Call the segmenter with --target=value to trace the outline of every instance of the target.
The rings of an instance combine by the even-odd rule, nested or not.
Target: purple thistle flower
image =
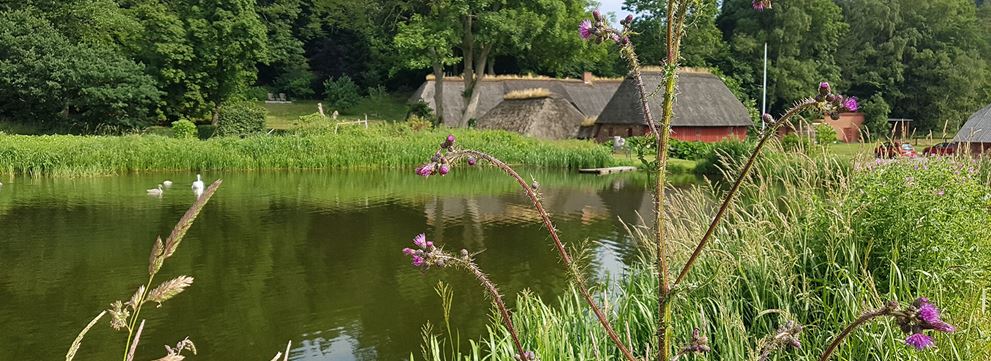
[[[413,255],[414,252],[415,251],[410,248],[403,248],[403,250],[402,250],[405,255],[409,256]]]
[[[915,333],[907,338],[905,341],[907,345],[914,347],[918,350],[922,350],[933,346],[934,344],[932,338],[924,334],[920,333]]]
[[[412,259],[412,265],[416,267],[420,267],[424,265],[425,264],[425,260],[423,257],[419,256],[413,256]]]
[[[926,325],[937,331],[947,333],[952,333],[956,331],[955,327],[945,322],[940,320],[941,321],[930,323],[932,324]]]
[[[857,98],[855,97],[849,97],[844,100],[842,104],[842,107],[846,110],[850,112],[856,112],[858,109],[858,105]]]
[[[477,161],[476,158],[472,157],[470,157],[467,159],[467,163],[469,166],[473,166],[476,165]]]
[[[449,173],[449,166],[446,164],[442,164],[439,168],[439,172],[441,175],[445,175]]]
[[[828,82],[821,82],[818,89],[820,97],[821,96],[826,96],[830,94],[831,90],[830,86]]]
[[[425,234],[421,233],[414,237],[413,242],[418,247],[422,248],[426,247],[427,242],[426,244]]]
[[[425,248],[432,248],[434,245],[432,241],[426,241],[425,246]]]
[[[582,39],[585,40],[589,39],[591,37],[592,33],[591,29],[592,29],[592,22],[586,19],[581,22],[579,26],[579,33]]]
[[[453,134],[449,134],[446,139],[448,143],[452,145],[454,144],[456,139],[454,135]]]
[[[939,314],[939,310],[933,305],[927,302],[922,304],[918,311],[917,317],[924,322],[929,323],[941,322]]]
[[[622,40],[618,34],[613,33],[610,35],[610,39],[614,41],[616,43],[621,44],[622,42]]]

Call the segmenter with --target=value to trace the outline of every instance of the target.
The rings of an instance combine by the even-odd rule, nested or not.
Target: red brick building
[[[678,97],[675,103],[671,136],[677,140],[715,142],[728,138],[745,139],[752,122],[748,111],[717,76],[706,72],[693,70],[679,70]],[[649,131],[643,115],[639,94],[632,78],[626,78],[597,118],[592,132],[597,140],[603,141],[617,135],[624,137],[642,135]],[[663,81],[663,72],[647,70],[642,72],[645,88],[649,90],[658,89]],[[662,113],[659,99],[663,96],[662,92],[649,102],[651,114],[658,122]]]
[[[836,132],[838,141],[845,143],[853,143],[861,141],[861,131],[864,121],[864,117],[863,113],[855,112],[853,113],[840,113],[839,119],[833,120],[829,115],[824,116],[820,122],[833,128]]]

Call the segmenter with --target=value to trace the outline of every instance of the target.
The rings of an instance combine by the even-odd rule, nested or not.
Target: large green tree
[[[834,55],[840,47],[840,41],[849,28],[843,19],[840,7],[831,0],[792,0],[775,2],[773,9],[755,13],[749,0],[727,0],[717,21],[730,50],[717,64],[719,68],[739,81],[745,91],[753,98],[760,99],[760,94],[763,48],[764,43],[768,43],[768,110],[775,112],[782,111],[795,100],[807,96],[807,89],[816,87],[819,81],[837,81],[840,77],[840,69]]]
[[[140,65],[121,55],[113,46],[101,41],[83,42],[68,38],[57,30],[40,12],[31,9],[0,12],[0,113],[13,119],[28,122],[72,124],[91,130],[100,125],[135,127],[147,125],[150,121],[150,110],[160,96],[153,79],[145,74]]]
[[[408,22],[399,24],[399,30],[394,39],[394,44],[404,60],[400,65],[405,68],[414,69],[430,68],[434,77],[434,107],[437,123],[444,124],[444,67],[455,63],[460,59],[454,56],[453,48],[457,41],[457,36],[453,28],[457,21],[456,13],[452,7],[450,1],[443,0],[432,2],[421,12],[413,15]]]
[[[720,9],[713,3],[704,3],[694,8],[686,17],[685,33],[682,39],[681,65],[692,67],[705,67],[712,66],[721,53],[725,52],[725,47],[720,30],[716,26],[716,18]],[[649,0],[625,0],[624,9],[640,15],[634,19],[633,30],[638,34],[631,38],[637,46],[637,51],[645,64],[659,64],[666,56],[665,28],[667,15],[665,2]]]

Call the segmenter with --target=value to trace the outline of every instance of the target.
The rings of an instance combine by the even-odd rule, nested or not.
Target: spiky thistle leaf
[[[184,291],[185,288],[192,284],[194,279],[191,277],[183,275],[171,280],[164,282],[149,292],[144,302],[156,302],[160,308],[162,303]]]

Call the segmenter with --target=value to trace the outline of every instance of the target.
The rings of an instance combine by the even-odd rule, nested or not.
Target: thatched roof
[[[480,129],[498,129],[516,132],[529,136],[546,139],[568,139],[577,137],[580,126],[585,117],[574,105],[556,94],[545,97],[535,97],[523,99],[508,99],[500,103],[477,120],[476,127]]]
[[[748,126],[752,124],[748,111],[743,105],[718,77],[707,72],[679,70],[677,94],[674,110],[673,126]],[[639,94],[632,78],[626,78],[597,119],[597,124],[645,124],[639,98]],[[661,108],[663,72],[648,70],[643,72],[645,87],[648,91],[662,89],[649,103],[651,113],[658,122],[662,113]]]
[[[953,140],[955,142],[991,143],[991,104],[974,113],[957,133]]]
[[[594,79],[592,83],[587,84],[580,80],[571,79],[530,78],[520,77],[496,77],[485,80],[479,85],[480,96],[476,117],[480,117],[503,101],[503,97],[511,91],[536,88],[544,88],[570,102],[586,117],[593,117],[598,116],[614,94],[621,83],[620,79]],[[460,120],[464,105],[462,94],[464,90],[464,82],[458,78],[446,78],[443,83],[444,111],[445,123],[450,126],[455,126]],[[410,98],[411,104],[422,100],[434,110],[434,80],[430,79],[424,82]]]

